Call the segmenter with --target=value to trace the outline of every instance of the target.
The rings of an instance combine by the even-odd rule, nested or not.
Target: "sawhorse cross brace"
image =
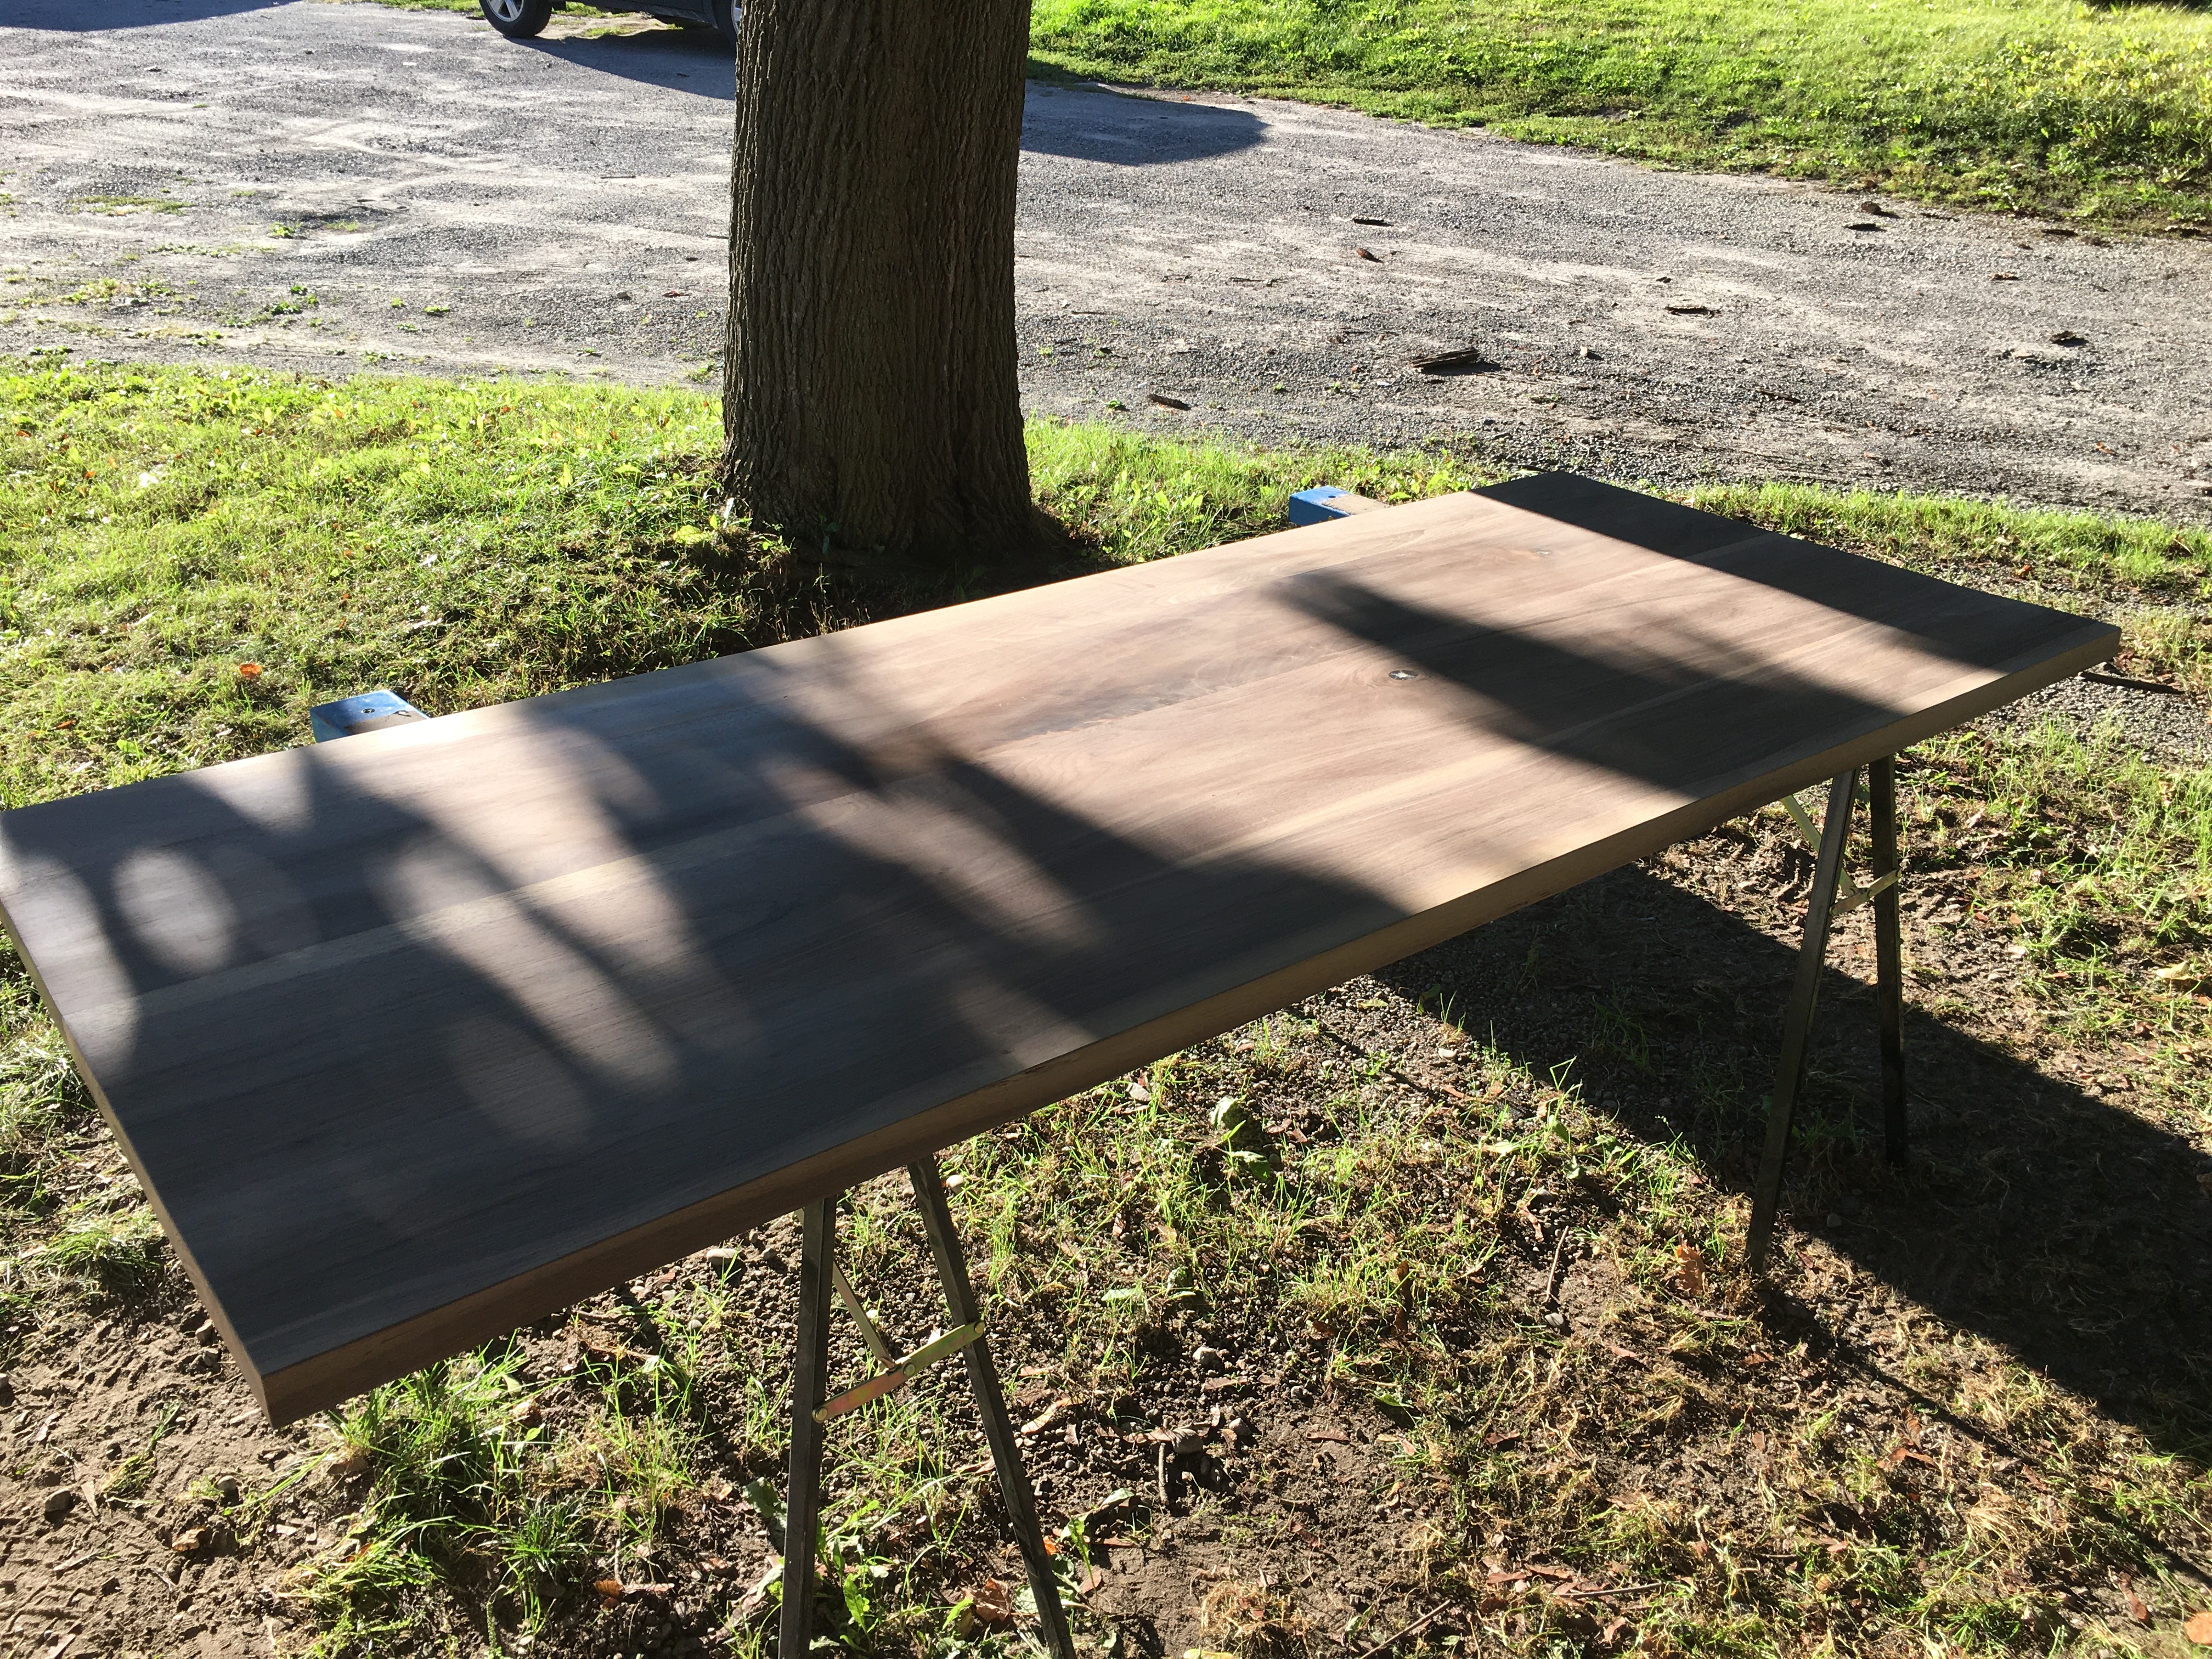
[[[816,1546],[824,1431],[833,1419],[901,1388],[910,1377],[957,1352],[963,1353],[1009,1519],[1025,1565],[1047,1646],[1055,1659],[1074,1659],[1072,1636],[936,1161],[925,1158],[908,1171],[953,1327],[903,1358],[896,1356],[864,1309],[836,1259],[836,1195],[805,1208],[778,1659],[810,1659]],[[1874,906],[1886,1150],[1893,1164],[1906,1160],[1907,1127],[1901,1032],[1902,984],[1894,759],[1887,757],[1867,767],[1875,878],[1863,887],[1844,882],[1844,857],[1857,792],[1858,768],[1838,775],[1830,786],[1826,816],[1817,829],[1794,795],[1783,803],[1816,855],[1816,867],[1789,1007],[1750,1228],[1749,1266],[1761,1268],[1775,1220],[1796,1098],[1802,1085],[1819,986],[1833,920],[1867,902]],[[825,1399],[830,1303],[842,1301],[883,1371],[833,1400]]]
[[[1753,1273],[1762,1269],[1775,1221],[1796,1100],[1802,1087],[1819,986],[1833,920],[1865,903],[1873,904],[1876,955],[1876,1000],[1887,1158],[1893,1165],[1904,1166],[1909,1148],[1902,1038],[1902,976],[1894,756],[1874,761],[1867,768],[1873,879],[1863,887],[1844,880],[1844,857],[1856,796],[1859,768],[1838,775],[1829,787],[1826,813],[1817,830],[1795,795],[1783,801],[1817,860],[1784,1031],[1750,1224],[1747,1260]]]
[[[803,1236],[778,1659],[810,1659],[823,1443],[828,1424],[839,1415],[896,1391],[911,1377],[957,1352],[963,1353],[1012,1529],[1023,1556],[1047,1647],[1054,1659],[1074,1659],[1073,1643],[1031,1493],[937,1164],[927,1158],[910,1166],[908,1173],[951,1321],[951,1329],[900,1359],[868,1316],[836,1261],[836,1195],[818,1200],[803,1210]],[[832,1400],[826,1398],[830,1303],[833,1297],[842,1301],[884,1371]]]

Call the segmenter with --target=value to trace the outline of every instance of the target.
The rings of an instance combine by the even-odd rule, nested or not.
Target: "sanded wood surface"
[[[2108,656],[2113,629],[1557,476],[1427,501],[757,652],[0,814],[0,907],[211,1310],[273,1416],[290,1419],[828,1193],[1704,830],[1781,793],[1925,737]]]

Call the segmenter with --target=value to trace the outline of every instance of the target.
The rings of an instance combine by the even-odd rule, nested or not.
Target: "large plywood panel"
[[[0,908],[228,1340],[274,1415],[294,1417],[775,1213],[1651,851],[1853,763],[1889,752],[2106,657],[2112,629],[1568,477],[1431,501],[754,653],[145,782],[0,816]]]

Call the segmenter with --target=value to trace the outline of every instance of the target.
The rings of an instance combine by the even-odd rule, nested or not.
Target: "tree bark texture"
[[[722,482],[740,508],[799,544],[990,562],[1036,546],[1042,520],[1031,501],[1020,410],[1013,307],[1013,232],[1030,0],[747,0],[738,38]]]

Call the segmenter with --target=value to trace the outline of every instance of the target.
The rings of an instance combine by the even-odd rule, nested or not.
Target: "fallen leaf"
[[[1380,264],[1383,262],[1374,254],[1370,253],[1364,247],[1356,247],[1352,251],[1364,259],[1372,259],[1376,264]]]
[[[263,665],[254,661],[240,662],[237,666],[237,672],[240,678],[249,680],[258,679],[264,672]]]
[[[2212,1647],[2212,1608],[2192,1614],[2182,1626],[2183,1634],[2191,1643],[2197,1645]]]
[[[1376,227],[1388,227],[1390,222],[1380,218],[1359,216],[1355,216],[1351,222],[1356,224]]]
[[[1103,1571],[1095,1566],[1088,1571],[1078,1585],[1079,1593],[1085,1596],[1091,1595],[1106,1583],[1106,1575]]]
[[[2004,272],[1996,272],[1991,275],[1990,280],[2003,282],[2016,281],[2021,280],[2016,273]]]
[[[2086,337],[2069,330],[2063,330],[2050,336],[2051,344],[2071,347],[2087,343]]]
[[[1187,410],[1191,407],[1188,403],[1168,395],[1155,392],[1147,394],[1149,401],[1160,407],[1176,410]]]
[[[668,298],[686,297],[686,291],[681,290],[665,290],[663,296]]]
[[[1685,1242],[1677,1245],[1674,1255],[1677,1264],[1676,1281],[1683,1294],[1692,1298],[1703,1297],[1706,1291],[1704,1255],[1697,1248]]]
[[[675,1587],[672,1583],[626,1583],[617,1579],[610,1578],[595,1581],[593,1587],[601,1597],[603,1606],[612,1607],[626,1597],[647,1595],[665,1595],[672,1594]]]
[[[988,1624],[1011,1624],[1015,1617],[1012,1590],[1006,1583],[995,1578],[987,1578],[971,1592],[969,1601],[977,1618]]]
[[[1668,305],[1665,309],[1670,313],[1680,315],[1698,315],[1707,316],[1718,314],[1714,307],[1698,304]]]
[[[172,1541],[171,1547],[177,1553],[188,1555],[197,1553],[207,1546],[211,1535],[210,1528],[204,1524],[186,1528],[178,1534]]]
[[[2121,1574],[2119,1580],[2119,1585],[2129,1615],[2138,1624],[2147,1626],[2150,1623],[2151,1616],[2149,1607],[2132,1590],[2131,1575]]]
[[[1031,1437],[1054,1425],[1074,1403],[1072,1400],[1063,1397],[1055,1401],[1037,1416],[1018,1428],[1016,1434],[1021,1437]]]

